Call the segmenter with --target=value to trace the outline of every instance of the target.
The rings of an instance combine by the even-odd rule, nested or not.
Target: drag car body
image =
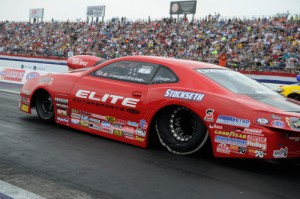
[[[29,114],[34,106],[40,118],[45,121],[51,121],[77,129],[141,147],[147,147],[149,135],[156,133],[162,145],[172,153],[184,155],[193,153],[204,147],[205,143],[210,142],[215,157],[248,158],[291,158],[300,157],[300,107],[297,101],[287,99],[265,86],[235,71],[214,65],[206,63],[168,58],[140,56],[128,56],[107,61],[84,71],[76,71],[65,74],[50,74],[29,80],[24,85],[20,93],[20,110]],[[88,61],[89,55],[81,61]]]

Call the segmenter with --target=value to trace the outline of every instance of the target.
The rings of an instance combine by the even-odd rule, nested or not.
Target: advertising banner
[[[87,17],[104,17],[105,15],[105,6],[88,6],[87,9]]]
[[[197,1],[177,1],[175,2],[171,2],[170,7],[170,15],[177,14],[175,15],[182,14],[195,14],[196,12],[196,7]]]
[[[29,16],[29,18],[43,18],[44,13],[44,9],[42,8],[39,8],[35,9],[30,9]]]
[[[48,74],[50,72],[44,71],[40,71],[28,70],[9,68],[1,68],[0,66],[0,82],[7,82],[12,83],[23,84],[28,80],[38,77],[42,75]]]
[[[25,74],[25,70],[17,69],[3,68],[2,70],[0,67],[0,80],[15,82],[21,83]]]

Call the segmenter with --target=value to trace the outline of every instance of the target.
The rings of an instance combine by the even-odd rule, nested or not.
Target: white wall
[[[41,71],[54,72],[59,72],[63,73],[68,71],[68,67],[66,61],[67,60],[53,60],[49,59],[29,58],[10,56],[1,56],[0,54],[0,67],[5,68],[12,68],[25,69]]]

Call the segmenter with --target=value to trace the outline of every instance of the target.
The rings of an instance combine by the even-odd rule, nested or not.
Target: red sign
[[[10,69],[6,68],[0,71],[0,80],[4,80],[18,82],[22,82],[22,80],[25,74],[25,70],[15,69]]]

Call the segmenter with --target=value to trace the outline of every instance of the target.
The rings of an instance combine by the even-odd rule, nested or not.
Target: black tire
[[[300,95],[295,93],[292,94],[291,93],[288,97],[295,100],[300,101]]]
[[[178,107],[173,107],[162,110],[158,115],[156,121],[156,130],[161,144],[165,147],[171,152],[175,154],[184,155],[191,154],[199,150],[205,143],[209,135],[206,127],[203,121],[194,112],[189,109],[182,107],[176,106]]]
[[[53,101],[51,97],[48,93],[44,91],[44,92],[37,93],[35,100],[36,100],[36,110],[39,117],[41,119],[44,121],[49,122],[53,122],[54,120],[54,108]]]

